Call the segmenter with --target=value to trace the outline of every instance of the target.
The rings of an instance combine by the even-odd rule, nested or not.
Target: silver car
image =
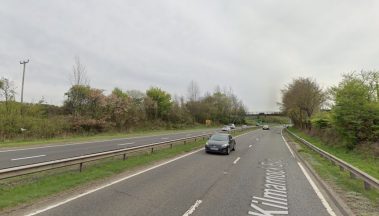
[[[231,130],[231,128],[227,125],[225,125],[221,130],[226,132],[230,132]]]

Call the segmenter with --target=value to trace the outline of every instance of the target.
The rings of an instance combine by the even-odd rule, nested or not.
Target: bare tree
[[[326,98],[324,92],[318,84],[313,80],[309,78],[299,78],[294,80],[282,90],[282,100],[281,107],[282,111],[288,115],[297,127],[310,129],[310,119],[313,114],[319,111]]]
[[[73,72],[70,77],[71,86],[72,85],[89,85],[89,80],[86,72],[86,68],[81,62],[79,57],[77,55],[75,58],[75,63],[73,66]]]
[[[15,100],[15,93],[16,95],[15,89],[13,83],[6,78],[1,78],[0,83],[0,98],[3,97],[5,101],[6,111],[8,112],[10,111],[10,107],[9,102]]]
[[[197,83],[196,82],[192,80],[189,85],[187,90],[188,92],[188,99],[191,101],[197,101],[199,99],[200,93],[199,87]]]

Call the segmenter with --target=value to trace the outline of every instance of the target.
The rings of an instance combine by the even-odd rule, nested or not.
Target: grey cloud
[[[306,1],[302,0],[280,1],[271,0],[263,1],[253,1],[249,0],[229,1],[212,0],[206,1],[179,1],[175,0],[153,1],[128,1],[114,0],[110,1],[38,0],[23,1],[13,0],[4,0],[0,8],[0,76],[10,77],[18,87],[21,79],[21,68],[19,60],[30,57],[31,61],[27,66],[26,101],[35,101],[44,96],[47,101],[56,104],[62,104],[64,92],[69,88],[68,75],[74,62],[74,56],[79,56],[86,66],[92,86],[109,91],[116,86],[125,89],[138,89],[143,91],[150,86],[158,86],[176,95],[185,95],[190,79],[198,82],[202,92],[212,91],[216,85],[231,87],[238,96],[242,98],[250,110],[259,111],[274,110],[278,108],[276,104],[280,99],[280,89],[293,78],[299,76],[316,78],[325,87],[338,83],[341,73],[357,70],[378,68],[379,51],[376,47],[379,41],[379,4],[375,1]]]

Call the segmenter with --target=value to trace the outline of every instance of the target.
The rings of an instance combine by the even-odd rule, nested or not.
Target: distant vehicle
[[[232,129],[235,129],[236,128],[235,124],[231,123],[230,125],[229,123],[229,127]]]
[[[260,125],[257,121],[256,126],[260,126]]]
[[[231,128],[227,125],[225,125],[222,129],[222,131],[226,132],[230,132],[231,130]]]
[[[236,146],[236,142],[234,138],[229,134],[221,133],[214,133],[206,143],[205,148],[205,152],[208,153],[213,152],[218,153],[222,153],[226,155],[229,155],[231,151],[235,151]]]
[[[265,125],[261,128],[264,130],[270,130],[269,125]]]
[[[242,125],[242,129],[246,129],[247,127],[247,125]]]

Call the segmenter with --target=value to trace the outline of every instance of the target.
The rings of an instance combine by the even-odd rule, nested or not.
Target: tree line
[[[327,142],[334,144],[339,143],[350,149],[354,149],[357,147],[379,145],[379,71],[362,71],[358,73],[354,72],[343,75],[342,81],[337,85],[324,90],[320,86],[315,80],[308,78],[297,78],[283,88],[282,93],[282,98],[281,107],[282,111],[290,117],[294,126],[310,133],[317,135]]]
[[[104,90],[91,87],[84,67],[77,58],[71,78],[71,86],[64,95],[65,99],[63,105],[59,106],[46,104],[44,100],[34,103],[21,104],[15,101],[16,90],[13,83],[5,78],[1,78],[0,85],[0,139],[5,140],[19,137],[26,138],[34,137],[39,138],[47,138],[77,134],[83,134],[111,131],[123,132],[140,129],[160,129],[181,128],[204,124],[209,119],[214,125],[232,123],[240,124],[245,123],[246,109],[242,101],[230,90],[222,90],[218,86],[213,92],[201,95],[197,83],[193,81],[189,84],[187,97],[174,96],[158,87],[151,87],[145,91],[133,90],[124,90],[115,87],[110,94],[105,94]]]

